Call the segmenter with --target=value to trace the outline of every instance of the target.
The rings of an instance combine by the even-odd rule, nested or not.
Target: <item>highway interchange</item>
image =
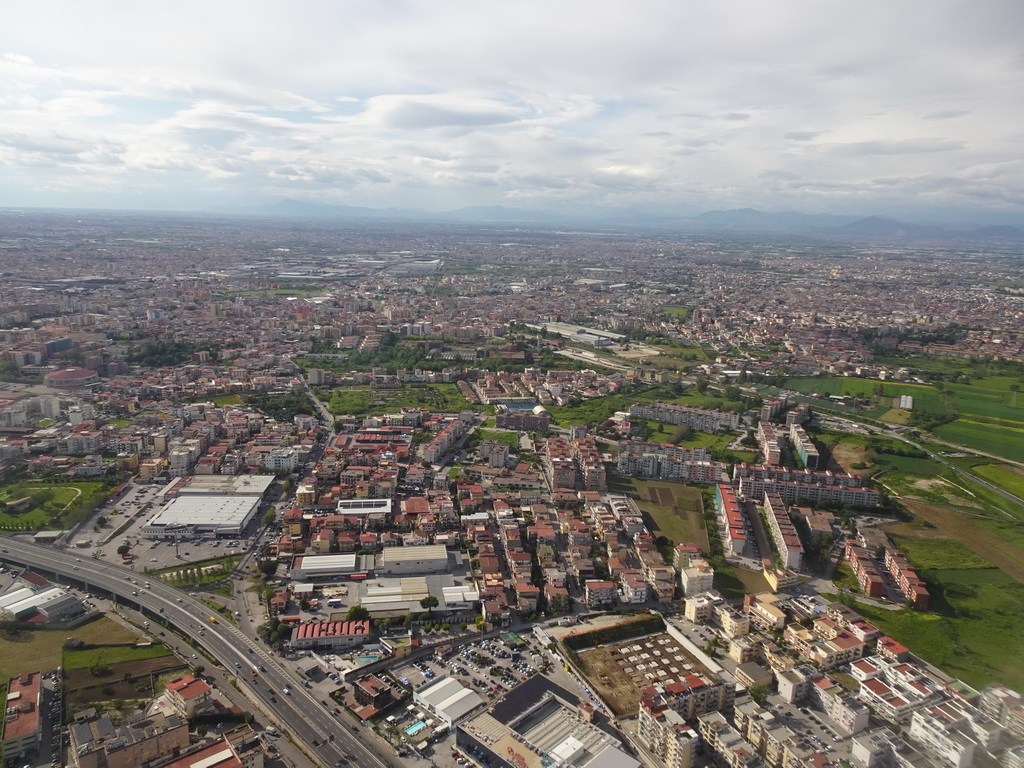
[[[362,767],[391,768],[398,764],[360,740],[360,728],[334,703],[317,700],[278,663],[278,659],[256,640],[222,617],[212,621],[210,609],[178,590],[126,568],[18,539],[2,538],[0,560],[29,567],[38,572],[58,575],[69,581],[82,583],[87,590],[110,594],[127,603],[136,605],[158,622],[185,637],[192,644],[200,647],[227,670],[236,670],[239,687],[243,694],[255,701],[320,764],[328,767],[351,764]],[[255,666],[260,669],[254,680],[251,672]]]

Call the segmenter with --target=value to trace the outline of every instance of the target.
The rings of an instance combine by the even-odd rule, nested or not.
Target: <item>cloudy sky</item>
[[[1018,221],[1024,217],[1024,4],[1010,0],[793,1],[711,2],[511,0],[507,2],[183,0],[165,3],[10,0],[0,14],[0,205],[186,209],[271,203],[285,198],[330,204],[446,210],[472,204],[554,209],[623,208],[694,213],[718,207]]]

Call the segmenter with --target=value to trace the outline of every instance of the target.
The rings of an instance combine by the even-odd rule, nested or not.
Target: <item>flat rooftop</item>
[[[196,494],[177,497],[167,504],[152,517],[146,525],[163,527],[194,526],[201,528],[241,528],[254,512],[260,503],[259,496],[217,495]]]

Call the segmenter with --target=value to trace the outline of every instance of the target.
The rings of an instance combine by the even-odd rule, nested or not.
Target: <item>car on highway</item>
[[[209,620],[210,623],[217,623],[217,618],[213,616],[210,616],[208,620]]]

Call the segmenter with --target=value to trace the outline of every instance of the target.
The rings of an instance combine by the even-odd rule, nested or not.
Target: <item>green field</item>
[[[636,392],[605,396],[588,400],[572,406],[551,406],[547,408],[556,424],[566,427],[576,424],[598,425],[620,411],[627,412],[633,403],[650,403],[661,401],[707,408],[736,408],[741,407],[739,403],[729,403],[720,398],[707,397],[692,391],[679,396],[669,387],[653,386]]]
[[[63,644],[69,636],[81,639],[88,644],[101,643],[132,643],[140,639],[135,632],[112,620],[103,617],[68,631],[55,631],[39,630],[19,632],[10,637],[0,637],[0,675],[4,681],[24,671],[50,671],[61,665]]]
[[[896,456],[888,454],[875,454],[874,463],[878,469],[892,469],[922,477],[932,477],[940,474],[942,467],[939,463],[931,459],[900,456]]]
[[[403,407],[414,408],[427,408],[435,412],[456,412],[468,409],[479,410],[479,406],[473,406],[464,398],[456,385],[450,384],[429,384],[422,388],[406,387],[398,389],[372,389],[368,387],[339,387],[327,390],[319,394],[332,414],[358,416],[383,414],[396,411]]]
[[[677,317],[677,322],[682,322],[688,319],[692,313],[692,308],[679,306],[664,306],[662,309],[666,312]]]
[[[691,449],[701,447],[709,449],[713,455],[719,455],[723,461],[732,462],[755,462],[758,456],[757,452],[751,451],[726,450],[727,446],[732,442],[735,436],[730,434],[707,433],[692,431],[690,437],[679,440],[673,440],[677,428],[667,425],[663,429],[656,428],[652,430],[648,439],[652,442],[661,443],[670,443]],[[648,426],[658,427],[657,423],[647,422]]]
[[[502,444],[508,445],[513,452],[518,452],[519,446],[519,437],[517,432],[500,431],[481,429],[474,430],[471,440],[467,444],[474,448],[482,441],[486,439],[492,440]]]
[[[993,464],[981,464],[972,466],[970,471],[987,481],[996,485],[1024,499],[1024,469],[1007,465]]]
[[[932,387],[925,385],[901,384],[849,377],[825,377],[821,378],[798,378],[788,379],[785,383],[786,388],[806,394],[817,394],[823,397],[831,395],[856,397],[873,400],[875,388],[881,384],[883,397],[888,398],[910,395],[914,397],[914,410],[941,415],[949,414],[950,410],[941,393]],[[891,401],[883,406],[886,412],[891,408]]]
[[[215,405],[219,407],[237,405],[241,405],[245,402],[240,394],[229,394],[227,395],[222,395],[214,397],[212,400]]]
[[[890,537],[895,545],[903,552],[916,568],[934,570],[991,569],[993,565],[980,556],[967,549],[960,543],[932,529],[919,528],[910,535],[900,535],[890,531]]]
[[[914,653],[979,689],[992,682],[1001,682],[1019,691],[1024,685],[1024,585],[997,569],[991,568],[924,570],[920,573],[929,586],[932,595],[931,612],[922,613],[909,610],[892,611],[861,604],[856,609],[884,632],[908,646]]]
[[[961,418],[953,422],[939,426],[934,429],[935,434],[944,439],[971,449],[982,451],[1018,461],[1024,461],[1024,423],[1018,421],[1016,426],[1004,426],[1003,424],[987,423],[976,420]]]
[[[120,663],[161,657],[171,655],[170,651],[160,643],[149,646],[135,647],[131,645],[98,645],[78,650],[65,650],[63,654],[63,666],[67,669],[84,669],[99,665],[111,665]]]

